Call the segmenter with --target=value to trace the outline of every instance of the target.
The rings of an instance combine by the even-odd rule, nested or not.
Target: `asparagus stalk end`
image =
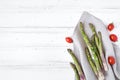
[[[75,76],[76,80],[80,80],[80,77],[76,67],[75,64],[74,65],[71,61],[70,64],[75,74]]]

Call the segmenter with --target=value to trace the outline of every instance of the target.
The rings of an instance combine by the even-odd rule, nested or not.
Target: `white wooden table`
[[[100,1],[94,0],[42,0],[1,0],[0,3],[0,80],[74,80],[74,74],[72,70],[69,65],[70,60],[71,62],[71,58],[69,55],[66,50],[68,47],[72,47],[72,44],[68,44],[66,43],[64,38],[67,36],[71,36],[76,25],[83,11],[88,11],[101,19],[106,23],[114,21],[116,21],[120,22],[120,9],[119,0],[105,0],[107,1],[101,0]]]

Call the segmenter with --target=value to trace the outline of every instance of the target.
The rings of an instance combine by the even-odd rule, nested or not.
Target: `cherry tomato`
[[[109,36],[111,41],[116,42],[118,39],[116,35],[114,34],[110,34],[110,36]]]
[[[115,64],[115,58],[113,56],[109,56],[108,59],[109,64],[111,65]]]
[[[112,23],[110,23],[107,28],[108,28],[109,31],[112,31],[114,28],[114,24]]]
[[[71,37],[67,37],[65,38],[66,42],[70,43],[74,42],[73,41]]]

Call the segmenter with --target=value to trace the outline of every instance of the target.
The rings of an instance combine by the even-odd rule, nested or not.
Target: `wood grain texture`
[[[72,36],[72,34],[77,23],[83,11],[88,11],[94,15],[101,19],[107,24],[113,21],[120,22],[119,16],[120,12],[120,9],[119,0],[114,1],[114,0],[99,0],[101,1],[93,0],[41,0],[1,0],[0,3],[0,76],[0,80],[74,80],[74,75],[72,70],[69,65],[69,62],[72,61],[66,50],[68,47],[72,48],[72,44],[67,44],[65,41],[65,37],[68,36]],[[108,1],[109,1],[109,5],[108,6]]]

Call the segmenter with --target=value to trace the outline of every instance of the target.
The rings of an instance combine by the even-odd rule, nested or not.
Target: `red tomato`
[[[109,56],[108,59],[109,64],[111,65],[115,64],[115,58],[113,56]]]
[[[116,35],[114,34],[110,34],[110,36],[109,36],[111,41],[116,42],[118,39]]]
[[[71,37],[67,37],[65,38],[66,42],[70,43],[74,42],[73,41]]]
[[[109,31],[111,31],[115,28],[114,27],[113,23],[110,23],[107,28],[108,28]]]

